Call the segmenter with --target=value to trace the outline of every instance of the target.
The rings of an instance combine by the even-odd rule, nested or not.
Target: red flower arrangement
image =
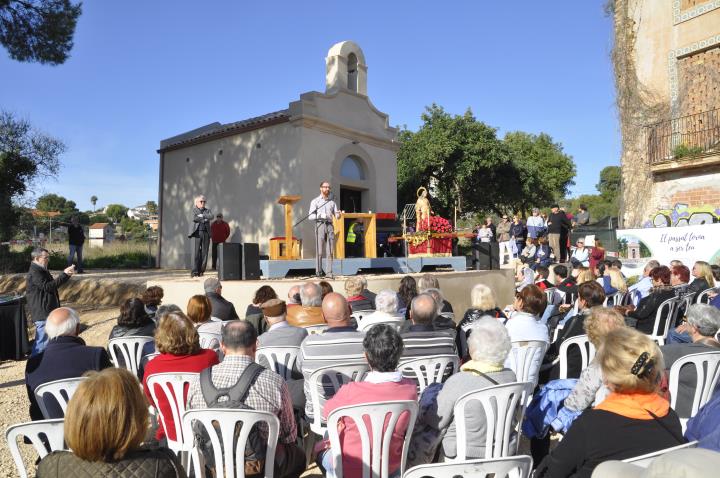
[[[449,233],[453,230],[451,225],[448,220],[439,216],[430,216],[429,227],[429,231],[432,233]],[[419,225],[418,223],[417,231],[428,231],[428,221],[422,221]]]

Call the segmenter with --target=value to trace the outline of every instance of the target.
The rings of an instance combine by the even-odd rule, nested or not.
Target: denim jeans
[[[32,350],[31,355],[32,357],[40,353],[44,352],[48,342],[48,337],[45,332],[46,321],[36,321],[34,323],[36,330],[35,339]]]
[[[676,332],[674,328],[671,328],[668,333],[666,341],[666,344],[679,343],[692,343],[692,339],[691,339],[689,334],[681,332]]]
[[[83,271],[83,264],[82,253],[83,245],[77,245],[69,244],[69,253],[67,261],[68,266],[72,264],[73,258],[77,254],[77,271]]]

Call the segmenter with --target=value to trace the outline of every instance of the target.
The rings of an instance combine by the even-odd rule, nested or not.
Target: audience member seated
[[[655,267],[650,273],[650,276],[653,287],[649,295],[640,300],[636,308],[632,305],[625,306],[622,310],[626,310],[626,313],[628,325],[635,326],[636,329],[646,334],[652,334],[657,311],[662,303],[667,300],[676,297],[670,282],[671,273],[669,268],[665,266]],[[663,320],[670,320],[670,317],[664,317]],[[662,323],[658,330],[663,330]]]
[[[198,333],[207,333],[219,336],[224,323],[210,320],[211,314],[211,305],[209,299],[203,295],[194,295],[189,300],[187,306],[186,314],[189,319],[194,325]],[[220,348],[219,340],[213,339],[209,344],[205,344],[205,348],[211,349],[217,352]]]
[[[720,453],[720,390],[716,389],[709,401],[701,408],[695,416],[689,419],[685,434],[685,438],[690,441],[698,441],[698,447],[713,450]]]
[[[706,261],[697,261],[694,265],[692,271],[693,280],[688,287],[686,292],[697,294],[715,286],[711,267]]]
[[[159,373],[168,373],[199,372],[208,367],[219,363],[217,354],[212,350],[200,348],[198,333],[193,324],[187,316],[181,312],[165,314],[160,318],[155,334],[155,343],[156,349],[160,354],[148,362],[144,367],[143,388],[149,403],[153,403],[159,409],[168,425],[167,435],[170,439],[175,440],[174,420],[171,407],[161,387],[156,385],[155,390],[159,402],[154,403],[147,384],[148,376]],[[162,421],[158,420],[159,425],[156,434],[156,440],[162,440],[166,434],[163,428]],[[186,397],[182,397],[184,403]]]
[[[417,285],[415,279],[411,276],[404,276],[401,280],[399,285],[398,294],[399,303],[398,308],[398,312],[404,315],[405,319],[409,319],[409,311],[412,300],[418,293]]]
[[[350,382],[342,386],[334,396],[327,401],[322,412],[325,419],[335,410],[342,407],[367,403],[403,400],[417,400],[416,384],[412,381],[403,378],[401,372],[397,370],[399,360],[403,352],[403,341],[393,327],[385,324],[376,324],[368,331],[362,343],[365,356],[371,371],[362,382]],[[361,478],[363,474],[362,443],[360,434],[354,421],[348,418],[338,423],[342,454],[342,476],[348,478]],[[409,424],[409,415],[405,413],[400,416],[391,436],[388,469],[390,476],[399,476],[405,433]],[[329,440],[325,440],[324,450],[318,454],[317,461],[319,467],[328,478],[336,477]]]
[[[610,296],[616,294],[624,295],[628,289],[625,280],[620,272],[613,268],[605,267],[604,273],[602,277],[603,283],[603,288],[606,296]]]
[[[112,366],[108,353],[104,348],[87,346],[82,338],[78,337],[80,320],[76,311],[65,306],[54,310],[48,315],[45,332],[48,336],[48,344],[45,351],[28,359],[25,370],[25,377],[26,387],[30,404],[30,416],[32,420],[40,420],[44,418],[36,400],[34,392],[39,385],[56,380],[80,377],[86,372],[93,370],[97,371]],[[49,418],[62,418],[63,414],[59,404],[49,401],[48,406]]]
[[[578,271],[577,275],[575,276],[575,280],[576,284],[580,284],[580,283],[592,281],[596,280],[596,277],[592,269],[582,267],[577,269]]]
[[[322,293],[322,295],[321,293],[323,299],[329,293],[334,291],[332,285],[328,282],[324,280],[317,282],[321,289]],[[370,291],[367,291],[368,295],[365,294],[365,291],[363,291],[363,295],[364,295],[369,298],[371,293],[374,296]]]
[[[374,308],[374,304],[370,300],[361,294],[364,288],[362,279],[357,276],[352,276],[345,281],[345,289],[347,301],[353,312],[371,310]]]
[[[456,343],[459,355],[462,361],[466,361],[469,357],[469,352],[467,344],[467,338],[469,335],[473,324],[485,316],[489,316],[498,319],[504,323],[507,318],[501,309],[497,307],[495,296],[491,288],[483,284],[478,284],[473,287],[470,295],[471,307],[466,310],[463,317],[456,327]]]
[[[370,303],[374,305],[376,296],[376,294],[368,290],[368,286],[367,279],[362,275],[357,275],[361,282],[363,288],[360,294],[361,295],[370,301]],[[332,288],[327,292],[333,292]],[[324,296],[326,293],[322,295],[324,299]]]
[[[553,251],[550,245],[549,245],[547,236],[542,236],[537,239],[538,243],[536,250],[535,258],[535,262],[530,266],[534,270],[538,266],[543,266],[548,267],[553,261],[553,257],[559,256],[559,252]]]
[[[377,323],[396,321],[404,321],[404,317],[398,313],[398,296],[393,290],[387,289],[380,290],[375,298],[375,312],[362,317],[358,324],[358,329],[363,330],[367,330],[373,325]]]
[[[154,341],[143,344],[142,357],[139,372],[139,378],[142,378],[144,374],[143,370],[148,361],[148,356],[156,352]],[[162,317],[163,316],[172,312],[184,313],[181,308],[174,304],[160,305],[156,311],[154,320],[157,324]]]
[[[436,303],[438,312],[433,322],[434,327],[438,330],[447,329],[451,329],[454,331],[456,324],[454,320],[454,313],[451,311],[442,312],[447,302],[439,289],[435,288],[424,289],[423,292],[432,296]]]
[[[681,326],[689,335],[691,342],[667,344],[661,347],[666,367],[668,371],[675,362],[687,355],[706,352],[720,351],[720,344],[715,337],[720,329],[720,310],[708,304],[694,304],[689,307],[686,316],[686,322]],[[679,384],[676,411],[681,418],[689,418],[691,413],[693,399],[697,382],[697,377],[694,365],[690,365],[682,368],[679,378]]]
[[[645,335],[629,328],[625,327],[609,331],[599,351],[596,359],[600,365],[603,378],[611,392],[606,399],[594,408],[586,411],[574,421],[564,438],[536,470],[535,477],[590,477],[594,468],[603,461],[627,459],[685,443],[677,414],[669,407],[669,403],[657,393],[664,368],[662,356],[657,344]]]
[[[308,332],[303,328],[290,326],[286,320],[287,312],[285,301],[275,298],[262,304],[262,309],[268,330],[258,337],[258,347],[299,347],[304,339],[308,336]],[[303,410],[305,401],[302,372],[296,362],[291,373],[291,377],[287,382],[294,407]],[[258,363],[268,369],[269,365],[264,357],[260,357]]]
[[[342,295],[333,292],[327,295],[322,302],[322,314],[327,322],[328,328],[321,334],[310,335],[303,340],[297,360],[298,368],[303,372],[306,402],[305,411],[308,418],[312,419],[313,415],[312,403],[308,381],[310,376],[316,369],[336,364],[363,363],[363,340],[366,334],[357,331],[357,328],[350,325],[350,310],[346,300]]]
[[[655,268],[659,267],[660,263],[656,260],[650,260],[645,266],[643,270],[643,276],[638,282],[633,285],[629,287],[629,292],[637,295],[638,299],[642,299],[649,295],[651,290],[653,286],[652,280],[650,276],[650,272]]]
[[[468,338],[468,347],[471,360],[462,365],[461,370],[446,381],[437,396],[437,416],[430,415],[425,418],[441,432],[442,440],[442,454],[446,457],[454,459],[457,455],[457,439],[456,424],[453,410],[457,400],[466,393],[516,381],[515,373],[504,365],[512,346],[510,337],[507,330],[500,321],[486,316],[474,322],[471,327],[471,333]],[[467,430],[467,458],[485,458],[486,416],[481,405],[477,404],[467,408],[465,418]]]
[[[572,297],[577,297],[578,291],[577,292],[579,282],[576,281],[576,278],[568,274],[568,270],[566,266],[558,264],[554,266],[553,271],[555,278],[555,286],[557,290],[565,295],[565,303],[572,303]]]
[[[556,287],[548,279],[550,272],[549,268],[544,266],[537,266],[535,269],[535,283],[540,289],[544,291],[550,288]]]
[[[429,274],[423,274],[420,278],[418,282],[418,293],[426,292],[431,289],[436,289],[440,291],[439,281],[435,275]],[[442,306],[440,312],[441,314],[452,313],[454,312],[452,305],[447,300],[443,299]]]
[[[264,303],[273,299],[277,299],[278,297],[274,289],[268,285],[264,285],[257,289],[255,293],[251,304],[247,306],[245,314],[245,320],[251,322],[261,334],[265,326],[263,323],[263,313],[261,307]]]
[[[156,325],[155,323],[145,310],[145,306],[141,299],[137,298],[132,298],[125,301],[120,308],[120,315],[117,320],[117,324],[112,328],[109,336],[109,340],[111,339],[130,336],[136,336],[153,337]]]
[[[533,284],[526,287],[516,295],[513,307],[515,311],[510,316],[505,324],[514,347],[524,346],[523,342],[534,341],[549,342],[547,325],[542,324],[539,320],[546,308],[547,304],[546,294]],[[529,376],[536,376],[543,358],[544,350],[538,350],[535,355]],[[506,366],[511,365],[507,359]]]
[[[219,279],[211,277],[204,280],[204,289],[206,297],[209,299],[211,306],[211,316],[223,321],[240,319],[233,304],[229,301],[222,297],[222,285]]]
[[[300,305],[300,291],[301,285],[292,285],[288,291],[287,296],[287,300],[286,305],[288,310],[293,307]]]
[[[188,409],[223,408],[228,401],[220,401],[224,393],[232,393],[244,372],[253,364],[257,346],[257,333],[255,327],[248,321],[233,321],[227,323],[222,330],[221,348],[224,354],[223,362],[203,371],[197,380],[191,384],[188,395]],[[280,426],[275,461],[274,475],[281,477],[299,477],[305,469],[305,459],[303,451],[296,446],[297,430],[291,399],[286,382],[273,371],[262,369],[255,377],[245,395],[244,404],[250,409],[272,413],[278,418]],[[267,434],[267,426],[260,423],[259,428],[261,435]],[[256,456],[261,454],[261,450],[251,450]],[[209,450],[203,450],[207,459]]]
[[[149,317],[156,321],[156,316],[155,316],[157,309],[161,304],[164,296],[164,292],[162,288],[158,286],[151,286],[146,289],[143,293],[141,299],[144,302],[145,310]]]
[[[527,286],[535,283],[535,272],[533,268],[524,266],[517,270],[515,278],[516,280],[515,284],[516,292],[518,292]]]
[[[88,373],[88,378],[81,383],[69,403],[64,423],[64,438],[70,451],[55,451],[43,458],[39,465],[37,476],[51,478],[130,476],[138,478],[185,478],[186,474],[173,452],[164,448],[151,448],[140,446],[145,438],[149,424],[148,407],[137,380],[129,371],[119,368],[110,368],[99,372]]]
[[[584,243],[584,239],[581,238],[576,241],[576,246],[573,250],[570,260],[571,263],[574,267],[582,265],[582,266],[589,267],[590,251],[586,248]]]
[[[437,315],[438,305],[435,299],[430,294],[422,293],[412,299],[409,326],[401,334],[404,343],[403,362],[411,359],[444,354],[457,354],[455,343],[455,329],[438,329],[433,325]]]
[[[596,239],[593,247],[591,248],[589,258],[589,268],[593,273],[597,275],[597,267],[600,262],[604,261],[605,257],[605,250],[601,242]]]
[[[671,267],[671,279],[670,283],[673,287],[676,297],[681,297],[688,293],[687,292],[688,287],[690,278],[690,271],[687,266],[681,265],[676,265]]]
[[[525,246],[520,253],[519,258],[520,263],[529,265],[534,263],[535,261],[537,249],[537,239],[532,237],[528,237],[527,241]]]
[[[287,321],[291,326],[302,327],[325,324],[321,307],[323,301],[321,288],[316,284],[312,282],[307,282],[300,287],[299,291],[301,303],[300,307],[287,308]]]

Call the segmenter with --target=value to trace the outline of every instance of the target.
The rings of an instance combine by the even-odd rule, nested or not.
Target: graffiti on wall
[[[642,226],[646,228],[661,227],[679,227],[695,225],[711,224],[720,222],[720,207],[708,205],[690,207],[686,204],[678,203],[671,209],[659,210]]]

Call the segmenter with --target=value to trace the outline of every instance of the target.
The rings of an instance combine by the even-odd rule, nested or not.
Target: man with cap
[[[555,260],[561,262],[565,262],[565,249],[561,244],[561,235],[566,235],[569,229],[571,224],[565,212],[561,210],[557,204],[553,204],[551,208],[551,213],[548,218],[547,222],[548,240],[550,246],[555,256]]]
[[[273,347],[299,347],[303,340],[308,336],[308,332],[302,328],[289,325],[286,319],[287,313],[286,303],[280,299],[271,299],[260,305],[264,319],[267,324],[267,331],[258,337],[258,348]],[[303,388],[303,376],[301,371],[295,363],[290,379],[287,380],[288,386],[294,407],[301,410],[305,408],[305,396]],[[264,356],[259,356],[257,362],[266,367],[270,366]]]
[[[230,228],[228,223],[224,221],[222,213],[218,213],[215,217],[216,219],[211,223],[210,232],[212,244],[212,251],[211,255],[212,259],[212,269],[216,271],[218,244],[223,243],[227,240],[230,235]]]

